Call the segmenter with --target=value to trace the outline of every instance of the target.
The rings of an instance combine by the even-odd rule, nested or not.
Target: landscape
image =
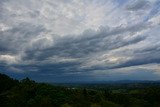
[[[160,0],[0,0],[0,107],[160,107]]]
[[[11,78],[9,76],[2,74],[0,74],[0,107],[159,107],[160,105],[160,81],[120,81],[104,83],[75,83],[62,84],[46,83],[38,83],[28,78],[23,79],[19,81]]]

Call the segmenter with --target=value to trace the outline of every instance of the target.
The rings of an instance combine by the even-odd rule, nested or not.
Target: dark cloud
[[[121,67],[119,68],[126,67],[135,66],[140,65],[151,64],[158,63],[159,64],[160,63],[160,59],[159,54],[160,54],[160,50],[155,50],[157,49],[154,50],[150,49],[152,50],[147,50],[146,48],[146,50],[139,52],[141,53],[136,52],[134,55],[133,59],[130,60],[124,63],[123,63],[116,67],[114,68]]]
[[[150,15],[150,19],[154,17],[158,12],[159,7],[152,7],[151,2],[145,0],[139,1],[132,1],[130,2],[126,0],[116,1],[104,1],[100,3],[96,0],[92,3],[81,1],[81,4],[76,2],[60,0],[62,7],[58,7],[55,1],[51,2],[40,1],[43,6],[39,6],[39,2],[26,1],[24,2],[8,1],[0,1],[0,65],[0,69],[6,72],[12,73],[12,71],[18,75],[25,75],[33,77],[38,80],[42,79],[48,81],[54,80],[57,81],[73,81],[73,76],[78,82],[83,77],[85,81],[90,81],[90,79],[107,79],[99,73],[105,70],[105,73],[109,72],[110,79],[114,79],[118,78],[121,79],[128,75],[127,72],[122,75],[114,73],[120,71],[122,69],[135,67],[134,70],[138,72],[136,67],[139,66],[149,64],[160,64],[159,38],[158,25],[154,23],[154,20],[151,22],[141,20],[147,15],[145,13],[149,13],[147,9],[150,8],[154,13],[154,15]],[[144,10],[144,15],[138,13],[135,15],[123,10],[125,8],[130,11],[138,12],[138,10]],[[107,17],[106,7],[108,7],[109,11],[116,9]],[[75,7],[80,9],[79,15],[75,14]],[[115,24],[115,18],[120,18]],[[132,18],[138,20],[138,21],[133,22]],[[22,4],[16,7],[16,3]],[[123,25],[119,23],[123,21]],[[150,73],[146,74],[146,78]],[[119,5],[117,7],[117,1]],[[100,9],[99,6],[103,6]],[[91,9],[95,9],[95,12]],[[108,17],[112,15],[112,18]],[[50,77],[56,77],[53,79]],[[95,72],[97,70],[101,70],[99,71]],[[87,11],[87,14],[84,12]]]
[[[41,33],[45,31],[45,29],[41,26],[37,26],[27,23],[22,23],[18,25],[13,27],[14,28],[9,29],[5,31],[0,32],[1,37],[0,40],[0,50],[1,48],[0,52],[3,53],[5,53],[6,50],[6,53],[10,52],[10,53],[14,52],[13,53],[21,51],[23,51],[25,47],[33,38],[37,36]]]
[[[127,10],[132,11],[142,10],[146,9],[150,7],[150,2],[146,0],[135,0],[137,1],[133,1],[128,5],[126,7]]]
[[[144,21],[147,21],[158,14],[160,10],[160,1],[158,0],[153,4],[153,7],[149,13],[144,19]]]
[[[124,40],[122,34],[126,35],[124,34],[127,32],[133,33],[138,31],[146,28],[146,26],[141,29],[141,27],[139,25],[136,29],[135,26],[131,26],[133,27],[119,28],[114,28],[113,30],[106,32],[99,31],[97,32],[93,35],[87,35],[87,37],[84,33],[82,36],[74,37],[64,37],[63,39],[57,40],[58,42],[52,46],[47,48],[41,49],[27,50],[25,51],[26,55],[23,59],[24,60],[29,60],[44,61],[51,57],[57,56],[63,58],[81,58],[77,60],[76,61],[82,62],[87,59],[85,58],[87,57],[94,53],[100,52],[113,50],[119,48],[121,48],[125,46],[135,44],[142,41],[146,39],[146,37],[141,35],[128,40]],[[68,63],[67,61],[66,63]],[[118,35],[119,34],[121,35]]]

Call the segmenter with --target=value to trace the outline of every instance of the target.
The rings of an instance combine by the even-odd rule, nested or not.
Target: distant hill
[[[0,74],[0,107],[160,107],[160,90],[159,83],[155,82],[122,82],[112,82],[108,84],[107,83],[97,84],[96,83],[92,84],[77,84],[73,83],[69,84],[55,84],[53,85],[45,83],[37,83],[34,81],[26,77],[25,79],[19,81],[15,80],[4,74]]]

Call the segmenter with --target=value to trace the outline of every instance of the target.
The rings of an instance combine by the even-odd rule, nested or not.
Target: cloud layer
[[[147,79],[159,79],[160,65],[160,24],[160,1],[158,0],[103,0],[94,0],[90,1],[82,0],[29,0],[25,1],[21,0],[1,0],[0,3],[0,68],[3,72],[18,75],[21,77],[26,75],[40,81],[54,81],[58,82],[69,81],[88,81],[111,80],[134,79],[142,80]]]

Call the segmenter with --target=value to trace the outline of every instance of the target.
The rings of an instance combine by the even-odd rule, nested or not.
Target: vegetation
[[[54,85],[43,83],[37,83],[27,78],[20,81],[12,79],[4,74],[0,74],[0,107],[160,107],[160,88],[159,83],[135,83],[113,84],[92,84],[78,85],[80,86],[74,85],[61,85],[63,86],[58,85]]]

